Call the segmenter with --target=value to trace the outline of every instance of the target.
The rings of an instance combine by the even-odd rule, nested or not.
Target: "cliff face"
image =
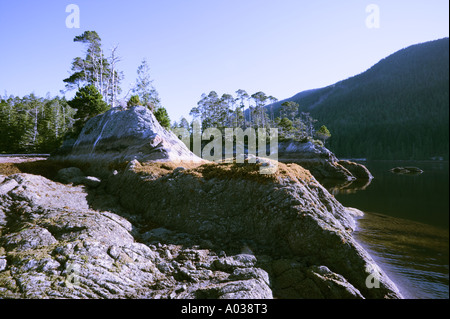
[[[278,163],[259,158],[255,164],[205,163],[194,157],[176,137],[155,124],[153,116],[143,108],[138,107],[127,111],[113,111],[88,122],[81,135],[70,151],[53,157],[52,161],[83,163],[96,163],[102,167],[100,179],[92,178],[73,168],[62,171],[57,175],[64,184],[51,181],[41,176],[22,174],[0,177],[0,296],[10,297],[97,298],[388,298],[402,298],[397,288],[352,236],[357,210],[345,208],[319,184],[315,177],[299,165]],[[274,174],[260,174],[260,168],[276,164],[278,168]],[[98,171],[87,165],[85,173],[94,174]],[[114,119],[116,125],[108,124]]]

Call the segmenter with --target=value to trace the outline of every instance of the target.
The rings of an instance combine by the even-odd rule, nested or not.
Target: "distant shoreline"
[[[36,161],[42,160],[46,160],[49,156],[48,154],[29,154],[25,155],[19,154],[0,154],[0,163],[18,163]]]
[[[48,157],[51,155],[49,154],[0,154],[0,157]]]

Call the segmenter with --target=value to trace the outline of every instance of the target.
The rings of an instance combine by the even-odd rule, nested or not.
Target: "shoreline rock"
[[[115,298],[197,298],[201,297],[266,299],[273,297],[267,272],[257,264],[256,256],[237,253],[226,257],[220,257],[209,242],[200,239],[194,235],[157,228],[145,231],[145,223],[136,216],[124,214],[114,198],[100,191],[96,194],[87,193],[83,187],[58,184],[40,176],[25,174],[19,174],[3,178],[1,186],[8,182],[16,187],[2,187],[0,210],[0,266],[0,298],[81,298],[86,299]],[[117,212],[91,209],[91,205],[104,206],[112,205]]]
[[[370,181],[373,177],[369,170],[364,165],[346,160],[339,160],[331,151],[324,147],[317,145],[312,142],[303,143],[295,141],[287,141],[279,143],[279,161],[285,163],[295,163],[309,170],[319,181],[326,180],[352,181],[357,180],[366,180]]]
[[[423,173],[423,170],[417,167],[413,167],[409,166],[407,167],[397,167],[390,169],[390,172],[397,174],[404,175],[419,175]]]

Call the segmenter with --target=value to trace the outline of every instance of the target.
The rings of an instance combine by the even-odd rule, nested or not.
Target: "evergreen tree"
[[[289,101],[287,101],[281,104],[281,115],[291,119],[291,121],[294,121],[296,115],[298,114],[299,104],[295,102]]]
[[[258,92],[251,95],[251,97],[255,103],[253,110],[252,119],[253,119],[253,123],[256,124],[256,127],[266,127],[266,124],[268,120],[266,110],[264,107],[268,98],[264,92]]]
[[[154,114],[159,123],[165,128],[168,129],[170,128],[170,119],[166,109],[165,108],[161,106],[154,112]]]
[[[77,89],[87,85],[93,85],[100,93],[106,103],[110,104],[114,107],[117,101],[117,98],[121,91],[120,82],[123,78],[123,73],[118,71],[116,66],[120,59],[117,55],[117,45],[112,48],[110,56],[107,59],[104,55],[100,37],[96,31],[85,31],[83,34],[75,37],[73,42],[78,42],[86,45],[86,55],[84,58],[78,57],[74,58],[71,69],[72,73],[69,77],[63,80],[66,84],[66,91]]]
[[[323,144],[325,144],[326,140],[331,137],[331,133],[330,132],[325,125],[322,125],[315,133],[317,137],[323,141]]]
[[[65,134],[71,130],[75,112],[67,103],[65,99],[55,98],[41,98],[31,94],[22,98],[16,97],[10,97],[0,101],[0,152],[5,153],[26,153],[35,152],[48,153],[59,147]]]
[[[279,127],[282,131],[282,135],[286,136],[290,132],[293,130],[293,125],[292,121],[285,117],[279,121]]]
[[[77,136],[81,131],[86,122],[91,118],[108,110],[109,106],[103,101],[103,97],[93,84],[82,87],[78,90],[74,98],[70,101],[68,103],[71,107],[77,110],[75,116],[76,121],[74,126]]]
[[[186,128],[189,132],[190,128],[190,125],[186,118],[182,117],[180,120],[180,122],[178,126],[178,127],[182,128]]]
[[[127,103],[127,107],[131,107],[141,105],[141,103],[138,95],[135,95],[131,96]]]

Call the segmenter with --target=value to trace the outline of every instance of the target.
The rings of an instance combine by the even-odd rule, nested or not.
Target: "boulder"
[[[57,173],[56,179],[61,182],[64,183],[73,183],[74,181],[78,181],[82,179],[85,176],[82,170],[77,167],[70,167],[59,170]]]
[[[191,162],[206,162],[192,153],[174,133],[163,128],[149,109],[142,106],[136,106],[126,110],[114,108],[89,120],[84,127],[74,143],[67,143],[57,152],[51,156],[49,160],[60,161],[69,161],[87,164],[101,163],[106,166],[112,163],[122,163],[131,161],[135,159],[141,162],[153,161],[164,162],[184,161]]]
[[[99,178],[91,176],[87,176],[82,179],[81,184],[83,184],[88,187],[92,188],[96,188],[97,187],[101,184],[101,180]]]
[[[340,160],[339,159],[338,164],[342,166],[350,172],[356,179],[365,181],[368,180],[372,180],[373,178],[372,174],[370,172],[364,165],[346,160]]]
[[[95,188],[101,184],[101,180],[99,178],[91,176],[85,176],[83,172],[79,168],[75,167],[71,167],[67,168],[61,169],[57,172],[56,180],[66,184],[70,183],[76,185],[84,185],[88,187]]]

